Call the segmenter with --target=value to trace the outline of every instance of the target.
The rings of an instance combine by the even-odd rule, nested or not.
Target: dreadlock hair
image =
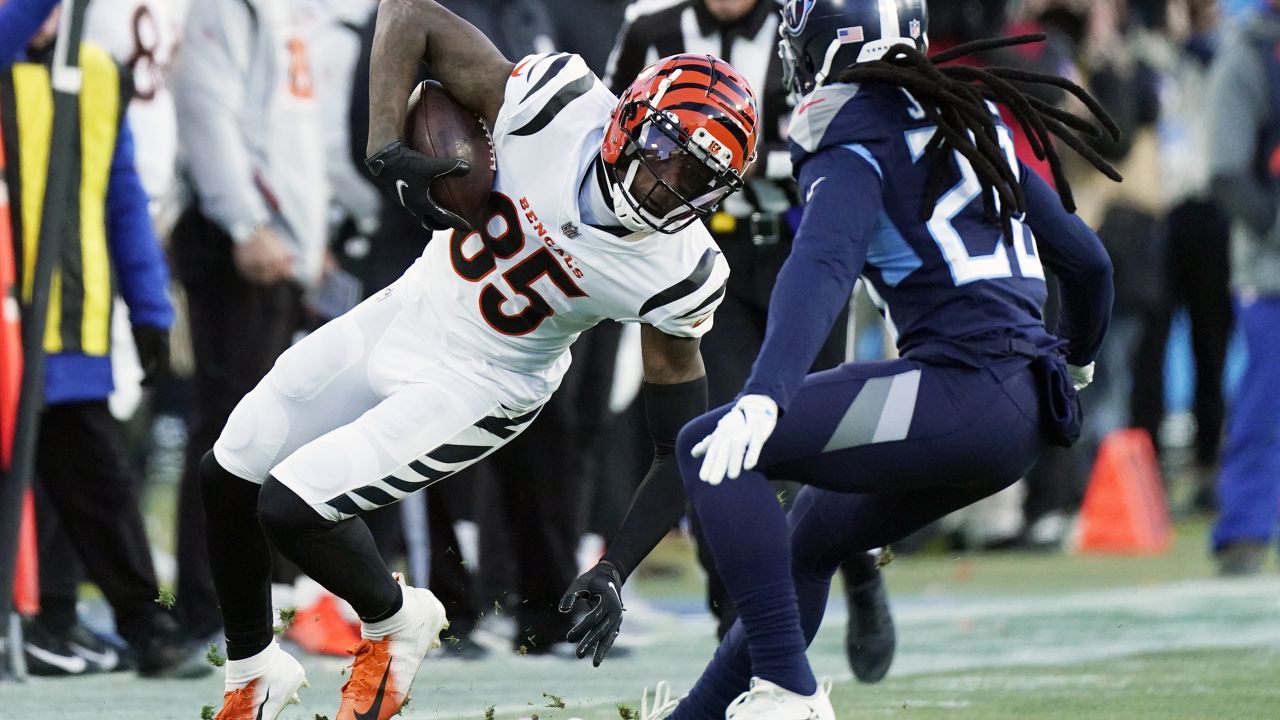
[[[1013,243],[1012,218],[1025,212],[1025,199],[1017,176],[999,145],[997,117],[987,105],[988,101],[1004,105],[1023,130],[1036,157],[1048,162],[1064,208],[1075,212],[1073,196],[1052,141],[1055,135],[1111,180],[1122,181],[1120,174],[1076,133],[1100,139],[1104,131],[1115,141],[1121,133],[1113,119],[1087,91],[1063,77],[1004,67],[983,68],[941,65],[979,52],[1043,41],[1043,33],[973,41],[929,57],[907,45],[893,46],[881,59],[849,66],[835,80],[846,83],[878,83],[896,86],[911,94],[938,129],[924,152],[931,160],[921,219],[930,218],[950,176],[950,150],[956,151],[971,163],[979,180],[987,221],[994,223],[999,219],[1006,243]],[[1079,99],[1101,126],[1021,91],[1014,82],[1057,86]]]

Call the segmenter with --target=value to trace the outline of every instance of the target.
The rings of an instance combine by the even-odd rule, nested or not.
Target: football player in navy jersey
[[[767,336],[740,399],[684,426],[676,447],[685,486],[740,618],[689,696],[678,703],[659,697],[647,718],[767,720],[827,720],[835,717],[826,688],[819,686],[804,654],[823,617],[832,575],[849,552],[881,547],[1017,481],[1049,443],[1068,445],[1078,436],[1081,421],[1076,391],[1086,385],[1107,325],[1113,296],[1110,260],[1095,234],[1077,217],[1052,144],[1055,135],[1117,181],[1118,175],[1073,132],[1102,133],[1096,125],[1025,96],[1008,81],[1053,83],[1078,96],[1114,135],[1115,125],[1086,93],[1063,79],[1004,69],[951,66],[945,62],[970,52],[1039,39],[1031,37],[973,43],[928,59],[925,0],[790,0],[784,5],[781,48],[797,103],[790,127],[793,162],[807,206],[793,248],[773,292]],[[808,367],[859,276],[864,277],[897,335],[900,360],[852,364],[806,377]],[[1020,163],[995,103],[1024,128],[1036,153],[1049,159],[1059,192]],[[1046,330],[1040,310],[1046,301],[1045,265],[1061,279],[1062,308],[1056,335]],[[784,514],[767,482],[774,475],[806,483],[789,515]]]

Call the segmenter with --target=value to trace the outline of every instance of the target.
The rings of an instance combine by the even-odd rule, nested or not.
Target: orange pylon
[[[1152,442],[1148,434],[1142,429],[1121,429],[1110,433],[1101,443],[1081,510],[1076,548],[1078,552],[1135,555],[1153,555],[1165,552],[1171,546],[1172,536],[1168,507]]]

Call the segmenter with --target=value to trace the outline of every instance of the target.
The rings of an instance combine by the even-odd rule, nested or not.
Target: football
[[[431,185],[432,196],[442,207],[459,215],[476,227],[492,192],[496,170],[496,164],[491,137],[483,121],[460,105],[436,81],[423,81],[411,95],[404,130],[405,142],[414,150],[434,158],[460,158],[470,162],[470,171],[465,175],[438,179]]]

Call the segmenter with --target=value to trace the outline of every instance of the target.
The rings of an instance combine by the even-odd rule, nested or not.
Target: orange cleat
[[[285,637],[295,643],[308,654],[319,655],[344,656],[349,654],[361,640],[357,630],[347,622],[335,596],[325,593],[314,603],[305,609],[298,609],[291,625],[285,633]]]
[[[299,690],[309,685],[302,668],[296,660],[280,650],[265,674],[252,680],[243,687],[224,693],[224,700],[222,708],[214,720],[275,720],[287,705],[300,703]]]
[[[448,626],[444,608],[434,595],[425,589],[404,587],[404,605],[409,614],[406,628],[380,639],[363,639],[352,653],[355,657],[349,679],[342,689],[342,701],[335,720],[388,720],[398,713],[407,701],[411,686],[424,657],[429,650],[440,645],[439,633]]]

